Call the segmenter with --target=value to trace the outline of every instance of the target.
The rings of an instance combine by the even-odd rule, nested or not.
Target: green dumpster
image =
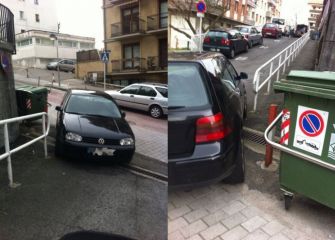
[[[16,88],[16,95],[18,110],[18,112],[20,116],[32,114],[42,112],[47,112],[48,110],[48,105],[47,101],[48,95],[48,89],[43,87],[38,87],[30,86],[26,85],[28,86],[23,86]]]
[[[274,88],[275,92],[284,93],[284,105],[283,110],[265,131],[265,137],[268,143],[281,150],[280,169],[280,185],[285,197],[285,208],[288,209],[294,193],[298,193],[325,205],[331,208],[335,209],[335,189],[334,185],[335,181],[335,72],[290,71],[286,79],[275,83]],[[269,133],[280,120],[281,122],[281,136],[280,143],[276,143],[268,138]]]

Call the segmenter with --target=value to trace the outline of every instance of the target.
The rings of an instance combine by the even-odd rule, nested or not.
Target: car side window
[[[231,90],[235,88],[235,86],[234,81],[227,68],[226,69],[226,64],[224,59],[222,58],[215,58],[217,59],[213,59],[213,64],[215,67],[217,76],[223,84]]]
[[[120,91],[120,93],[125,94],[137,94],[138,90],[139,90],[139,86],[131,86],[127,88]]]
[[[235,81],[239,79],[239,77],[236,71],[232,65],[231,63],[227,62],[226,65],[227,69],[229,72],[235,84]]]
[[[168,89],[166,88],[156,87],[156,89],[163,97],[168,98]]]
[[[142,86],[139,91],[138,94],[139,95],[151,97],[155,97],[157,94],[153,88],[145,86]]]

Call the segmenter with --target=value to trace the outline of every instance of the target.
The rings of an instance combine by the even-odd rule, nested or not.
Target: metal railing
[[[147,70],[150,71],[154,71],[163,70],[167,69],[167,60],[168,59],[157,56],[149,56],[147,59]]]
[[[139,33],[143,33],[145,32],[145,28],[146,22],[143,20],[139,18],[128,21],[120,22],[112,24],[111,25],[111,37],[118,37],[124,35]]]
[[[253,111],[257,111],[257,104],[259,92],[268,82],[267,93],[270,93],[272,81],[271,80],[274,75],[277,74],[276,81],[279,81],[280,73],[282,67],[282,73],[284,74],[286,69],[290,64],[294,59],[302,48],[307,42],[309,38],[309,31],[300,38],[287,47],[265,63],[256,70],[253,81],[253,88],[255,95],[254,100]],[[266,78],[261,82],[261,75]],[[264,76],[266,71],[270,74]]]
[[[6,7],[0,4],[0,47],[9,50],[13,55],[16,51],[15,37],[14,24],[14,16],[12,12]]]
[[[7,169],[9,182],[9,186],[11,187],[15,187],[16,185],[13,181],[13,176],[11,159],[11,155],[31,145],[44,138],[44,146],[45,156],[47,159],[47,137],[49,133],[50,127],[50,122],[48,118],[48,114],[45,112],[40,112],[42,113],[38,113],[9,119],[3,120],[0,121],[0,125],[4,125],[4,135],[5,151],[6,152],[1,155],[0,156],[0,161],[6,159],[7,159]],[[16,122],[18,122],[30,119],[39,118],[37,117],[42,117],[42,121],[43,135],[40,136],[13,149],[10,149],[9,137],[8,124]]]
[[[113,73],[128,72],[141,72],[146,71],[146,59],[137,57],[138,58],[127,59],[111,60],[112,68],[112,75]]]
[[[163,29],[167,28],[168,22],[168,14],[166,13],[161,13],[163,14],[159,14],[148,16],[147,19],[147,31],[149,31]]]

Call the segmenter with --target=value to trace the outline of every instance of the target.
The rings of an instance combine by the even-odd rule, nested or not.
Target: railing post
[[[254,73],[256,74],[256,80],[254,88],[255,93],[254,100],[254,106],[253,111],[256,112],[257,108],[258,92],[258,88],[260,76],[259,72]]]
[[[267,167],[270,165],[271,165],[273,156],[273,147],[269,144],[267,142],[266,146],[265,163],[264,163],[266,168]],[[277,111],[278,106],[275,104],[271,104],[269,108],[268,123],[270,124],[276,119]],[[274,130],[272,130],[269,134],[269,139],[272,140],[273,140],[274,132]]]
[[[45,113],[42,117],[43,130],[44,140],[44,144],[45,158],[49,157],[48,156],[47,147],[47,143],[46,128],[46,117]],[[48,120],[49,122],[49,119]]]
[[[283,70],[283,75],[285,73],[286,69],[287,53],[287,49],[285,52],[285,56]]]
[[[9,186],[12,187],[14,186],[13,181],[13,176],[11,160],[10,150],[9,137],[8,129],[8,125],[6,122],[4,125],[4,136],[5,148],[5,152],[9,154],[7,158],[7,167],[9,183]]]
[[[272,60],[270,67],[270,76],[269,74],[270,79],[268,81],[267,94],[270,94],[271,86],[271,80],[273,68],[273,62]]]
[[[291,54],[292,50],[291,52],[291,46],[289,49],[288,61],[287,59],[288,63],[287,67],[288,66],[289,68],[290,64]]]
[[[280,71],[281,64],[282,54],[281,54],[279,58],[279,62],[277,74],[277,78],[276,81],[278,82],[279,81]]]

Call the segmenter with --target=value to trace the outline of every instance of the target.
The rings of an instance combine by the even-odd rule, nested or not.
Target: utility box
[[[15,40],[14,21],[14,16],[12,12],[6,7],[0,4],[0,66],[0,120],[8,119],[10,118],[17,117],[17,107],[15,93],[15,89],[13,69],[12,62],[12,54],[15,54],[16,50]],[[13,123],[8,125],[9,129],[9,141],[11,142],[15,141],[18,136],[19,132],[18,123]],[[4,147],[4,126],[0,124],[0,148]]]
[[[275,83],[274,88],[275,92],[284,93],[284,106],[282,122],[282,134],[280,144],[283,149],[279,148],[282,152],[280,162],[280,185],[285,197],[285,206],[288,210],[293,194],[296,193],[301,194],[331,208],[335,209],[335,189],[334,185],[335,181],[335,72],[295,71],[291,71],[288,75],[286,79]]]
[[[21,116],[38,113],[43,112],[47,112],[48,110],[48,101],[47,103],[48,95],[48,89],[43,87],[25,86],[21,86],[23,87],[16,88],[16,95],[18,110],[19,115]]]

